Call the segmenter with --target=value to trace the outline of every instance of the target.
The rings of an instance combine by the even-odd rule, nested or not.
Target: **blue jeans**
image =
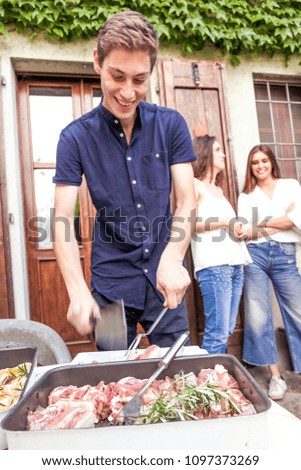
[[[244,334],[243,361],[259,366],[278,364],[278,358],[274,330],[270,292],[270,279],[273,285],[282,316],[293,366],[295,372],[301,372],[301,277],[296,266],[296,248],[294,243],[281,243],[273,241],[256,244],[248,244],[248,250],[253,260],[252,264],[245,266],[244,302],[245,321]]]
[[[196,274],[203,300],[205,319],[205,326],[204,335],[201,347],[206,350],[211,354],[216,353],[222,354],[226,352],[227,344],[229,336],[233,333],[235,327],[243,284],[243,267],[240,265],[222,265],[207,268],[200,270]]]
[[[180,335],[188,330],[188,323],[185,298],[179,306],[175,309],[169,309],[165,314],[151,334],[147,337],[151,344],[155,344],[161,347],[170,347]],[[127,326],[127,332],[128,346],[131,344],[137,333],[137,323],[139,322],[146,332],[150,328],[154,321],[158,316],[163,308],[162,302],[152,285],[148,282],[144,310],[140,310],[132,307],[125,306],[125,311]],[[109,300],[93,288],[92,294],[98,304],[102,307],[108,304]],[[185,344],[187,347],[190,343],[189,337]]]

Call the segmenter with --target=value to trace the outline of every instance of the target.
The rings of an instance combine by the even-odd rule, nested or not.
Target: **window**
[[[60,132],[73,119],[72,104],[72,96],[70,87],[62,87],[38,86],[29,86],[29,96],[30,122],[32,146],[32,153],[34,177],[34,189],[37,215],[38,219],[37,226],[43,226],[46,234],[39,242],[39,248],[50,248],[52,245],[50,223],[51,210],[54,204],[54,186],[52,181],[55,171],[56,147]]]
[[[294,82],[290,79],[282,81],[271,78],[256,76],[254,79],[254,86],[259,129],[261,143],[265,143],[271,147],[275,154],[283,177],[289,177],[301,180],[301,82]]]

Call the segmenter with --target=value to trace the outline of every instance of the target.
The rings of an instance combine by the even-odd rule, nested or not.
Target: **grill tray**
[[[202,368],[212,368],[217,364],[222,364],[236,380],[242,393],[252,402],[258,414],[254,415],[180,422],[125,426],[98,427],[90,429],[26,431],[27,412],[35,409],[40,405],[46,407],[49,393],[57,386],[70,385],[82,386],[87,384],[96,385],[101,379],[106,383],[117,381],[127,376],[131,376],[142,379],[148,378],[156,369],[158,360],[151,359],[147,360],[83,365],[63,366],[46,372],[8,415],[1,425],[7,432],[9,448],[22,449],[36,448],[51,449],[133,449],[137,448],[154,449],[182,449],[197,448],[202,442],[202,449],[206,444],[210,448],[214,440],[217,448],[229,448],[229,441],[233,442],[231,448],[255,446],[261,448],[267,446],[266,417],[266,411],[270,408],[271,403],[254,379],[235,357],[227,354],[214,355],[177,357],[159,377],[173,376],[182,370],[186,373],[193,372],[197,374]],[[234,441],[231,435],[234,429],[239,441]]]
[[[8,347],[1,349],[0,347],[0,369],[14,367],[22,363],[27,362],[31,362],[31,369],[29,373],[21,394],[19,400],[20,401],[25,393],[29,379],[33,371],[37,364],[37,348],[33,347],[20,347],[22,346],[14,348]],[[0,413],[0,420],[1,418],[1,411]]]
[[[26,391],[28,383],[33,371],[37,364],[37,348],[33,347],[14,346],[2,345],[0,342],[0,369],[2,369],[16,366],[24,362],[30,362],[32,366],[20,396],[19,401],[20,402]],[[1,428],[2,421],[11,411],[13,409],[6,411],[0,411],[0,449],[5,449],[7,446],[7,442],[5,434]]]

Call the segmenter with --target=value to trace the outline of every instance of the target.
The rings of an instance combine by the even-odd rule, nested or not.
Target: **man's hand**
[[[97,303],[88,289],[82,292],[78,292],[74,298],[71,298],[67,314],[67,320],[73,325],[80,335],[85,335],[91,333],[92,329],[92,318],[95,317],[100,318],[100,311]]]
[[[183,266],[181,261],[172,260],[163,254],[160,261],[157,272],[157,289],[161,292],[164,297],[164,306],[174,310],[182,301],[187,289],[191,282],[188,272],[184,266]]]

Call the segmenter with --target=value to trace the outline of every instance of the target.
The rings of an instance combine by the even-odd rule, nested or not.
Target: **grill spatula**
[[[158,363],[158,367],[136,395],[120,410],[120,414],[124,419],[124,424],[134,424],[136,420],[141,414],[142,400],[141,400],[143,395],[153,382],[160,374],[163,370],[167,368],[169,364],[179,350],[185,343],[189,335],[188,331],[179,336],[179,337],[169,349],[162,359]]]

